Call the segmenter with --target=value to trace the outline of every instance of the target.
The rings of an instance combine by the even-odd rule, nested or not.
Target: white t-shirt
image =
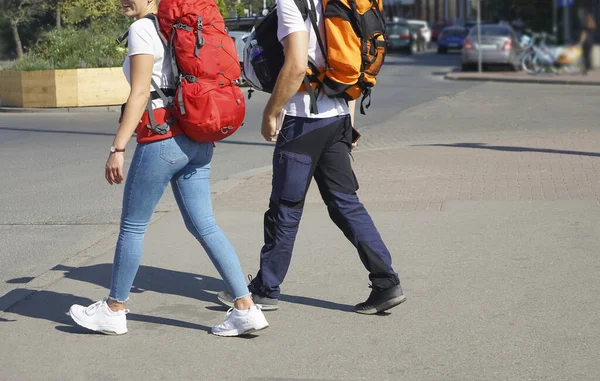
[[[319,67],[325,67],[325,60],[318,43],[314,29],[308,17],[304,21],[300,11],[294,0],[277,0],[277,14],[279,22],[278,29],[278,40],[282,40],[291,33],[302,31],[307,31],[309,37],[308,52],[309,60],[311,60]],[[321,92],[317,100],[317,107],[320,114],[310,114],[310,96],[305,92],[300,92],[293,96],[288,104],[285,108],[286,114],[292,116],[316,118],[323,118],[341,115],[349,113],[347,104],[345,100],[337,98],[331,98]],[[322,4],[321,0],[314,0],[320,32],[323,41],[325,41],[322,11]],[[311,6],[311,0],[307,2]]]
[[[169,59],[165,60],[165,48],[159,36],[153,21],[149,19],[143,18],[135,21],[129,28],[128,41],[128,55],[125,60],[123,66],[123,70],[128,82],[131,86],[130,59],[131,56],[141,54],[148,54],[154,56],[154,64],[152,74],[153,81],[162,89],[169,88],[174,88],[171,64]],[[164,103],[160,98],[153,101],[153,109],[164,107]],[[156,89],[151,86],[153,92]]]

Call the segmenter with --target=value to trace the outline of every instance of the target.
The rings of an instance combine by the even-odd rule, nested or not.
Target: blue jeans
[[[183,134],[173,138],[146,144],[138,144],[127,176],[124,193],[120,230],[113,265],[110,298],[122,303],[127,300],[142,257],[144,235],[152,215],[167,186],[170,182],[179,208],[187,228],[199,241],[226,283],[235,300],[250,294],[235,250],[215,221],[212,209],[210,189],[210,164],[213,153],[213,145],[209,143],[201,143],[193,141]]]

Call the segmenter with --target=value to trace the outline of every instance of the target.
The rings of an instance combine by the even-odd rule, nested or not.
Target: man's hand
[[[277,116],[272,116],[265,114],[263,116],[261,128],[261,133],[265,140],[269,142],[276,142],[279,131],[277,131]]]

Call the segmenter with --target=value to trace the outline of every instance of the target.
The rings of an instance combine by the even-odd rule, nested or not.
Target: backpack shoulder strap
[[[320,31],[318,26],[317,17],[316,6],[314,0],[294,0],[305,20],[308,18],[310,21],[322,54],[323,54],[327,67],[328,65],[328,60],[327,51],[325,47],[325,43],[321,37]],[[309,7],[308,1],[310,1],[310,5]]]
[[[153,23],[160,38],[164,46],[167,47],[168,43],[165,37],[162,35],[156,14],[151,13],[143,17],[149,19],[153,22]]]
[[[143,17],[152,20],[160,38],[164,45],[167,46],[167,42],[160,30],[160,29],[156,15],[151,13]],[[120,45],[123,41],[127,39],[129,34],[129,30],[126,30],[121,36],[116,39],[117,46],[118,45]]]

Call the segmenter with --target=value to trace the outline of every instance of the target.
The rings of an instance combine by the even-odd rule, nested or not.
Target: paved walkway
[[[199,380],[595,380],[600,372],[600,317],[599,245],[600,227],[600,133],[597,89],[489,84],[411,109],[385,124],[365,130],[361,148],[354,153],[355,167],[361,186],[359,193],[392,253],[409,301],[384,316],[363,316],[350,312],[353,305],[368,296],[368,279],[354,250],[330,221],[314,186],[310,191],[289,274],[284,284],[280,310],[266,315],[272,327],[246,339],[223,339],[206,334],[210,326],[222,320],[225,310],[217,304],[215,294],[224,285],[199,245],[188,235],[177,212],[158,218],[148,230],[144,261],[134,285],[129,316],[129,333],[119,338],[94,335],[72,326],[65,312],[71,303],[90,303],[106,295],[113,252],[107,241],[50,271],[65,276],[46,285],[39,279],[23,285],[15,294],[37,291],[0,314],[1,380],[162,380],[166,379]],[[262,240],[262,215],[267,205],[271,174],[258,171],[251,176],[218,184],[214,203],[217,219],[237,249],[245,272],[255,274]],[[570,103],[562,108],[557,107],[566,96]]]

